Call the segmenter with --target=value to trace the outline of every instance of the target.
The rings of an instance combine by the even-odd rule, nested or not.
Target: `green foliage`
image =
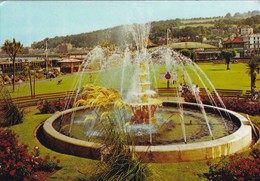
[[[102,114],[100,119],[106,119],[109,124],[104,125],[106,136],[104,141],[105,145],[102,152],[104,153],[103,158],[105,162],[98,164],[98,168],[99,172],[92,175],[92,180],[102,181],[113,180],[146,181],[152,176],[152,172],[149,168],[147,164],[141,162],[134,151],[134,147],[130,148],[129,144],[131,141],[131,137],[125,129],[128,125],[123,125],[123,123],[118,123],[115,118],[119,116],[123,119],[124,115],[122,116],[120,112],[123,109],[119,107],[115,107],[114,110],[106,114],[108,116],[104,116],[103,117],[104,113]]]
[[[257,75],[256,72],[259,71],[260,65],[260,57],[256,57],[256,55],[254,58],[253,56],[247,64],[247,72],[250,77],[251,81],[251,89],[252,91],[255,86],[256,79]]]
[[[179,52],[182,54],[185,56],[186,56],[192,59],[193,61],[196,57],[195,58],[196,54],[194,51],[188,49],[183,49]]]
[[[13,93],[15,90],[15,84],[14,86],[15,82],[15,61],[17,54],[22,53],[24,49],[22,44],[20,42],[16,42],[16,41],[13,37],[13,41],[12,42],[8,40],[5,41],[3,46],[1,47],[2,51],[6,53],[10,58],[12,61],[13,65],[12,69],[13,67]]]
[[[248,180],[252,181],[256,181],[260,179],[260,158],[258,157],[254,157],[258,155],[255,155],[252,151],[250,156],[246,158],[239,156],[241,155],[236,155],[222,158],[218,163],[207,163],[210,165],[209,172],[204,174],[204,175],[208,180],[212,180],[233,181],[237,181],[237,180],[241,181]],[[258,152],[259,154],[259,149]]]
[[[236,50],[234,49],[224,49],[221,51],[221,55],[225,58],[230,58],[228,59],[235,57],[236,53]]]
[[[115,45],[112,43],[104,41],[105,42],[100,43],[100,46],[103,47],[107,48],[111,51],[114,51],[115,49]]]
[[[20,108],[13,102],[11,97],[8,91],[4,90],[1,91],[1,96],[4,102],[3,110],[4,118],[4,119],[1,123],[0,121],[0,126],[10,126],[22,123],[23,121],[24,114],[24,110]]]
[[[227,70],[231,69],[229,68],[229,64],[232,58],[236,56],[236,52],[237,53],[235,49],[223,49],[222,51],[221,49],[221,54],[223,57],[224,58],[225,58],[227,66]]]
[[[169,38],[184,37],[190,37],[190,41],[200,41],[197,36],[204,36],[208,38],[211,36],[209,32],[213,28],[224,30],[228,30],[229,27],[235,25],[249,25],[254,28],[255,34],[260,32],[259,26],[260,22],[260,18],[259,11],[253,12],[255,11],[242,14],[238,13],[233,17],[228,13],[226,18],[221,17],[205,18],[196,18],[185,20],[176,19],[172,20],[159,21],[155,22],[151,22],[151,28],[150,32],[149,37],[152,42],[157,43],[159,38],[166,38],[167,34],[167,29],[170,29]],[[132,34],[127,31],[132,28],[128,25],[124,25],[106,29],[85,33],[74,35],[70,35],[51,38],[50,37],[48,46],[51,48],[54,48],[61,44],[65,42],[70,43],[75,47],[93,47],[98,45],[102,42],[108,42],[117,46],[125,47],[125,40],[130,44],[134,43],[133,39]],[[31,48],[45,48],[45,42],[43,39],[42,41],[33,43]],[[223,37],[227,37],[229,35],[224,33]],[[246,19],[241,19],[241,18],[249,17]]]

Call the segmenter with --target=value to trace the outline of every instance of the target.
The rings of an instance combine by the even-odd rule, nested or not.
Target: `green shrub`
[[[23,122],[24,114],[24,110],[20,108],[13,102],[11,97],[9,93],[9,92],[4,90],[1,94],[4,101],[3,111],[4,117],[4,118],[3,122],[0,122],[0,125],[5,127],[6,126],[10,126],[22,123]]]
[[[102,116],[102,122],[104,122],[104,129],[106,133],[104,140],[105,145],[104,148],[103,162],[101,162],[98,166],[99,173],[92,176],[91,180],[103,181],[112,180],[145,181],[152,177],[153,173],[146,163],[141,163],[141,161],[136,154],[134,148],[129,146],[129,143],[131,143],[131,139],[130,136],[126,130],[121,128],[127,125],[121,125],[116,120],[116,114],[120,114],[119,111],[112,111],[108,113],[106,118]]]
[[[205,177],[209,180],[233,181],[238,181],[236,180],[243,181],[255,181],[260,180],[260,165],[259,150],[256,150],[257,154],[253,153],[252,151],[250,156],[245,158],[240,156],[241,155],[237,155],[226,157],[225,157],[220,161],[219,162],[214,164],[208,163],[210,167],[209,168],[209,172],[204,174]]]

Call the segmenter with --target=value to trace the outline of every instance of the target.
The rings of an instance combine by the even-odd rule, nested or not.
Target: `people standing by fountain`
[[[182,96],[184,96],[189,90],[189,88],[187,84],[185,82],[182,88]]]
[[[178,91],[182,97],[183,91],[183,87],[181,82],[178,88]]]
[[[198,83],[195,88],[195,95],[198,95],[198,97],[200,93],[200,89],[198,85]]]

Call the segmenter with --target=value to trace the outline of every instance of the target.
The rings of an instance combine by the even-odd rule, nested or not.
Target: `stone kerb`
[[[141,156],[144,162],[182,162],[204,160],[223,156],[233,154],[239,151],[243,150],[247,148],[251,145],[252,141],[252,135],[251,126],[248,125],[248,120],[242,116],[235,112],[227,110],[221,108],[217,108],[222,111],[226,111],[234,117],[240,122],[240,126],[237,131],[229,135],[215,140],[196,143],[171,145],[162,145],[140,146],[135,146],[135,150],[137,154]],[[60,117],[67,114],[77,111],[86,109],[88,107],[79,107],[77,108],[71,109],[61,112],[56,113],[45,122],[43,127],[46,137],[51,145],[51,149],[52,148],[63,153],[72,154],[78,156],[96,159],[100,159],[102,153],[101,152],[102,145],[98,143],[89,142],[76,139],[63,135],[55,130],[53,127],[53,123]],[[196,104],[192,103],[184,103],[192,106],[197,106]],[[208,108],[217,109],[213,106],[207,106]]]

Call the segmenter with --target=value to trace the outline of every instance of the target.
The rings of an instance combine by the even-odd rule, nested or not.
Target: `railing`
[[[50,93],[42,94],[38,94],[33,97],[29,96],[18,97],[16,98],[12,98],[12,101],[20,106],[31,106],[36,105],[43,101],[44,100],[52,101],[66,98],[71,97],[75,97],[75,91],[67,91],[65,92],[60,92]],[[2,99],[0,99],[0,110],[5,105],[5,101]]]

